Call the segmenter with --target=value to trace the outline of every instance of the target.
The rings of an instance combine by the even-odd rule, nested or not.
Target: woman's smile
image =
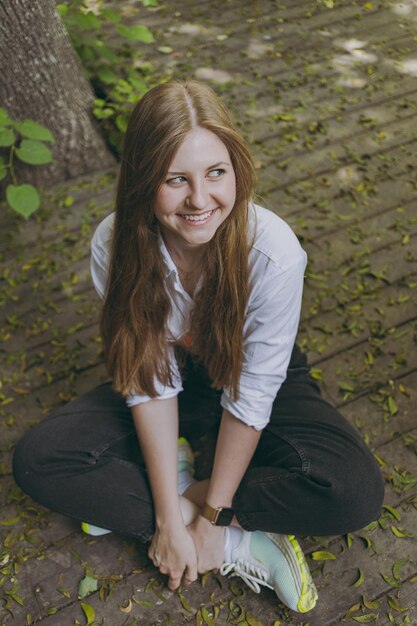
[[[203,213],[195,214],[178,214],[180,218],[181,218],[191,226],[193,227],[205,225],[209,221],[213,214],[218,209],[212,209]]]

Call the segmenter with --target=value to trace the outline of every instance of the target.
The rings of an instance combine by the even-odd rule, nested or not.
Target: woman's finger
[[[152,562],[155,567],[159,568],[160,564],[160,560],[156,553],[152,550],[150,549],[148,552],[148,556],[149,558]]]
[[[182,572],[179,576],[176,572],[175,574],[171,572],[169,575],[168,586],[169,590],[175,591],[180,586],[182,577]]]
[[[187,565],[184,576],[184,581],[186,585],[188,585],[197,580],[198,576],[197,568],[197,564],[195,563],[196,564],[191,564]]]

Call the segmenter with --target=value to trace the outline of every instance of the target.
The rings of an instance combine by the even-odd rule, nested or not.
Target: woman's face
[[[166,179],[158,190],[155,200],[154,211],[167,247],[182,251],[194,249],[210,241],[218,228],[231,212],[234,206],[236,197],[236,184],[235,175],[227,148],[215,134],[204,128],[198,127],[188,133],[176,153],[170,165]]]

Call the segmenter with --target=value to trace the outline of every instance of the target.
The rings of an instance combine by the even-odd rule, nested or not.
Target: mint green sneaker
[[[314,608],[318,595],[302,550],[294,536],[290,535],[267,533],[259,531],[252,532],[242,531],[242,537],[240,542],[233,550],[227,531],[226,533],[225,560],[220,569],[221,575],[239,576],[256,593],[260,593],[260,586],[265,586],[274,590],[280,601],[292,610],[302,613],[307,612]]]
[[[190,445],[186,438],[180,437],[178,440],[178,471],[180,472],[186,470],[192,475],[194,475],[194,454]]]
[[[108,534],[112,532],[111,530],[105,529],[86,522],[82,522],[81,527],[84,533],[85,533],[92,536],[100,536]]]

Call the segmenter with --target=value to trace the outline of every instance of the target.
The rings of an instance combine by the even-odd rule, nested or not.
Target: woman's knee
[[[25,492],[30,494],[38,476],[39,469],[42,465],[44,460],[43,439],[37,436],[37,427],[35,427],[27,432],[18,443],[14,451],[12,464],[13,474],[16,482]]]
[[[384,497],[384,482],[382,474],[376,461],[370,450],[363,448],[355,462],[351,463],[345,468],[341,468],[341,473],[332,480],[332,492],[331,507],[334,513],[334,519],[339,528],[335,527],[333,534],[340,534],[357,530],[369,524],[380,516]]]
[[[65,447],[71,445],[70,438],[65,436],[61,428],[58,420],[48,418],[26,432],[14,450],[12,466],[14,478],[17,483],[24,491],[35,499],[39,499],[39,495],[45,487],[45,481],[50,481],[59,474],[59,457]]]

